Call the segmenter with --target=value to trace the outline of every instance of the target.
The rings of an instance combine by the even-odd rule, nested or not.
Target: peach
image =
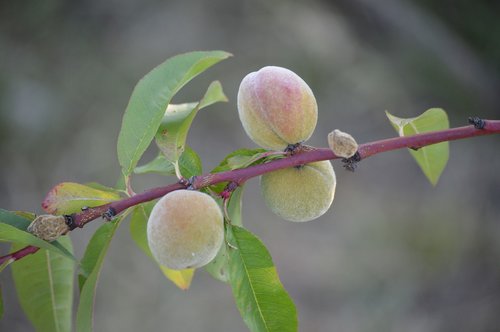
[[[290,144],[300,143],[310,138],[315,128],[317,121],[317,104],[313,93],[307,84],[297,74],[285,68],[273,66],[268,66],[249,74],[242,80],[239,88],[237,100],[239,116],[246,133],[255,143],[264,148],[274,150],[282,150]]]
[[[309,221],[317,218],[324,214],[329,208],[333,202],[336,186],[336,176],[329,160],[311,163],[302,166],[283,169],[264,174],[261,178],[261,189],[264,200],[268,207],[276,214],[287,220],[298,222]]]
[[[158,201],[152,210],[147,225],[147,235],[149,246],[154,257],[158,263],[172,269],[177,270],[204,266],[214,259],[223,242],[224,235],[223,216],[218,204],[211,196],[197,191],[187,190],[179,190],[167,194]]]

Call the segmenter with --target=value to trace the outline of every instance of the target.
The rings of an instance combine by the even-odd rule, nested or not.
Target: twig
[[[274,160],[267,163],[219,173],[202,175],[192,178],[189,182],[183,181],[162,187],[154,188],[139,194],[100,206],[89,208],[79,213],[71,215],[74,228],[80,228],[89,222],[100,217],[110,218],[133,206],[159,198],[170,192],[181,189],[199,189],[223,182],[234,182],[241,183],[251,178],[280,169],[301,165],[317,161],[339,159],[329,148],[308,148],[286,158]],[[379,153],[405,148],[417,149],[426,146],[442,142],[500,133],[500,120],[482,120],[481,125],[472,125],[418,134],[406,137],[398,137],[370,142],[360,145],[357,154],[357,162]],[[17,260],[29,254],[36,252],[39,248],[28,246],[16,252],[0,257],[0,264],[10,259]]]

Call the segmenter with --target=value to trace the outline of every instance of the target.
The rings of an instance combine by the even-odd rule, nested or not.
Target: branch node
[[[484,129],[486,122],[482,119],[476,116],[472,117],[469,117],[468,119],[468,123],[474,125],[475,128],[478,129]]]
[[[342,159],[343,165],[344,168],[349,171],[354,172],[358,165],[357,164],[361,161],[361,157],[358,151],[352,157],[348,158],[344,158]]]
[[[78,227],[75,222],[74,216],[73,214],[71,215],[63,215],[65,222],[69,229],[71,231]]]
[[[194,183],[196,176],[193,176],[188,179],[183,177],[184,178],[179,179],[178,183],[186,187],[186,189],[191,190],[197,189],[194,187]]]
[[[102,218],[106,220],[107,221],[111,221],[116,215],[116,210],[114,208],[110,207],[102,214]]]
[[[301,150],[302,143],[300,142],[298,143],[292,144],[288,144],[284,151],[285,152],[287,156],[292,156],[298,152],[302,151]]]
[[[409,146],[411,147],[408,147],[412,150],[417,151],[422,147]]]

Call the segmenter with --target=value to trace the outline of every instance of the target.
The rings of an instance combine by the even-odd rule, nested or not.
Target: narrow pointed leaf
[[[184,150],[188,132],[194,118],[199,110],[209,106],[217,102],[227,101],[227,98],[224,94],[220,82],[215,81],[211,83],[202,99],[197,103],[177,104],[170,104],[167,109],[156,134],[155,139],[158,146],[168,161],[176,163]]]
[[[292,300],[282,285],[269,253],[261,241],[247,230],[237,226],[228,226],[226,240],[237,249],[228,247],[230,263],[230,282],[237,306],[247,327],[253,332],[271,331],[288,332],[297,331],[298,325],[296,308]]]
[[[41,239],[28,232],[27,229],[32,220],[26,218],[20,215],[20,212],[11,212],[1,209],[0,210],[0,242],[13,242],[25,246],[30,245],[49,250],[55,253],[60,254],[72,260],[76,260],[72,254],[62,245],[58,241],[48,242]]]
[[[80,296],[78,306],[76,320],[76,332],[83,332],[92,331],[93,319],[93,308],[98,278],[100,274],[104,260],[110,245],[112,239],[117,229],[127,215],[121,215],[111,222],[106,223],[100,226],[94,234],[88,244],[84,256],[81,261],[79,279]]]
[[[227,246],[223,245],[219,250],[216,257],[208,264],[205,267],[206,271],[214,277],[214,278],[223,282],[229,282],[229,255],[228,251]],[[231,225],[242,226],[242,209],[241,211],[242,201],[243,187],[238,187],[232,194],[230,200],[228,204],[228,214],[230,219]]]
[[[186,83],[213,65],[229,57],[229,53],[221,51],[209,51],[205,52],[194,52],[182,54],[168,59],[150,72],[140,80],[134,89],[124,115],[118,139],[117,149],[119,162],[122,168],[122,173],[126,176],[130,175],[154,137],[157,131],[168,105],[173,97]]]
[[[193,176],[202,174],[202,165],[201,160],[197,153],[188,146],[186,146],[184,151],[181,155],[179,159],[179,168],[183,177],[188,178]],[[157,157],[150,162],[144,165],[135,168],[134,173],[138,174],[155,173],[165,175],[175,175],[175,171],[174,164],[166,159],[164,155],[161,152]]]
[[[106,204],[120,199],[120,195],[118,193],[96,189],[92,187],[76,183],[69,182],[65,182],[57,185],[49,191],[42,204],[42,208],[49,213],[59,215],[80,212],[82,207],[86,206],[91,207]]]
[[[71,331],[74,268],[74,261],[70,260],[63,256],[47,250],[41,249],[37,253],[25,257],[21,260],[14,262],[11,267],[16,290],[22,308],[36,330],[42,332],[62,332]],[[72,251],[71,241],[66,235],[59,240],[68,251]],[[21,245],[16,244],[12,247],[15,251],[23,247]]]
[[[392,115],[388,112],[385,113],[393,126],[400,136],[410,136],[421,133],[446,129],[450,128],[447,113],[443,110],[438,108],[434,108],[428,110],[419,116],[412,118],[400,118]],[[435,186],[447,163],[449,156],[449,142],[443,142],[420,148],[416,150],[409,149],[409,151],[430,182]]]
[[[147,237],[147,223],[151,210],[155,203],[145,203],[136,207],[132,213],[130,227],[131,236],[137,246],[151,259],[159,266],[163,274],[179,288],[185,290],[189,288],[196,269],[173,270],[159,264],[155,260],[149,248]]]

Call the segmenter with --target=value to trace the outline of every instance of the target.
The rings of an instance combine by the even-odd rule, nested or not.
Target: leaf
[[[247,149],[245,148],[236,150],[228,154],[210,173],[216,173],[242,168],[247,167],[253,165],[260,164],[272,159],[282,158],[282,156],[275,154],[264,149],[256,148],[258,149]],[[222,182],[215,185],[209,186],[214,192],[219,193],[224,189],[228,182]]]
[[[230,263],[230,282],[237,306],[248,328],[252,331],[277,331],[282,332],[297,331],[298,325],[296,308],[292,300],[282,285],[269,253],[261,241],[247,230],[237,226],[228,226],[226,236],[229,243],[237,248],[228,247]]]
[[[49,250],[55,253],[63,255],[72,260],[76,260],[72,254],[63,246],[58,241],[48,242],[43,240],[26,231],[27,228],[32,221],[21,216],[18,214],[28,215],[27,213],[21,212],[11,212],[1,209],[0,210],[0,242],[13,242],[25,246],[30,245]]]
[[[36,253],[25,257],[21,260],[14,262],[11,266],[12,273],[16,289],[21,306],[23,310],[37,331],[42,332],[58,332],[71,331],[73,290],[74,266],[74,261],[48,250],[40,250]],[[65,235],[60,241],[68,251],[72,251],[71,239]],[[12,247],[15,251],[23,247],[20,244],[16,244]]]
[[[254,149],[249,149],[243,148],[245,149],[239,149],[232,152],[227,155],[210,173],[217,173],[231,170],[243,167],[244,166],[249,166],[248,163],[249,162],[256,159],[258,160],[261,155],[267,152],[267,150],[258,148]]]
[[[198,103],[174,104],[168,105],[162,121],[155,136],[155,141],[167,160],[175,164],[184,150],[187,134],[194,118],[199,110],[221,101],[227,101],[227,98],[224,94],[220,82],[215,81],[211,83],[202,99]]]
[[[130,228],[131,237],[139,248],[158,265],[165,276],[168,279],[181,289],[185,290],[189,288],[193,277],[195,269],[173,270],[158,264],[154,259],[148,245],[147,234],[147,222],[150,213],[155,203],[145,203],[136,207],[132,213]]]
[[[165,277],[174,283],[178,287],[183,290],[189,289],[192,280],[194,275],[195,269],[173,270],[161,265],[159,266]]]
[[[69,182],[63,182],[52,188],[48,193],[42,204],[42,208],[48,213],[58,215],[80,212],[82,207],[86,206],[90,207],[102,205],[121,199],[119,193],[100,190],[81,184]]]
[[[87,182],[89,183],[84,183],[85,186],[101,191],[103,191],[119,195],[122,193],[122,190],[115,188],[106,186],[96,182]]]
[[[214,277],[214,278],[223,282],[229,282],[229,260],[227,248],[224,244],[219,250],[216,257],[208,264],[205,267],[206,271]],[[241,186],[236,189],[232,194],[230,200],[228,204],[228,214],[232,225],[242,226],[242,210],[241,212],[242,199],[243,187]]]
[[[202,174],[202,165],[201,160],[197,153],[188,146],[186,146],[184,151],[181,155],[179,159],[179,166],[181,174],[184,178],[189,178],[193,176]],[[161,152],[157,157],[148,163],[144,165],[135,168],[134,173],[137,174],[156,173],[164,175],[175,175],[175,169],[174,164],[166,160],[165,156]]]
[[[167,60],[155,68],[142,78],[135,87],[124,115],[118,139],[117,149],[119,162],[124,176],[130,175],[157,132],[159,125],[172,98],[186,83],[213,65],[232,55],[222,51],[208,51],[206,52],[193,52],[178,55]]]
[[[104,224],[99,227],[94,234],[88,244],[84,256],[81,261],[79,279],[80,296],[78,306],[76,320],[76,331],[88,332],[92,330],[94,297],[96,292],[97,282],[104,260],[106,254],[112,239],[117,229],[125,217],[127,212],[126,212],[112,221]]]
[[[392,115],[386,111],[386,114],[393,126],[400,136],[410,136],[421,133],[446,129],[450,128],[447,115],[445,111],[439,108],[434,108],[428,110],[419,116],[412,118],[400,118]],[[409,151],[432,185],[436,185],[447,163],[449,156],[449,142],[442,142],[414,150],[410,149]]]

